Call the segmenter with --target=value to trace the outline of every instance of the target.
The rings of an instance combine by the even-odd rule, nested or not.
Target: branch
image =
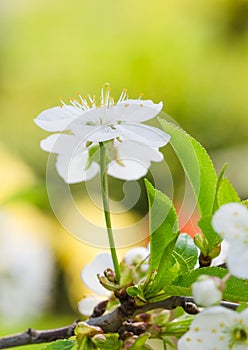
[[[78,322],[72,324],[65,327],[58,328],[49,330],[35,330],[31,329],[31,328],[24,332],[0,338],[0,349],[10,348],[13,347],[32,344],[36,344],[50,342],[60,339],[66,339],[74,335],[74,330]]]
[[[137,307],[134,303],[132,298],[130,297],[112,312],[98,317],[92,317],[86,322],[90,325],[99,327],[106,333],[115,333],[119,331],[123,325],[123,322],[135,316],[146,312],[150,310],[161,308],[163,309],[172,310],[179,306],[183,307],[186,312],[190,314],[197,314],[199,311],[192,297],[173,296],[162,301],[146,304],[141,307]],[[36,344],[50,342],[60,339],[67,339],[74,335],[74,331],[78,322],[74,322],[73,324],[65,327],[48,330],[37,330],[29,329],[25,332],[0,338],[0,349],[4,349],[23,345]],[[235,310],[240,305],[235,303],[231,303],[223,301],[220,305]]]

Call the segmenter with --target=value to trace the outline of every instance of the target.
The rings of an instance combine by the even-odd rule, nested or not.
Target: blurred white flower
[[[197,305],[207,307],[220,303],[222,299],[222,292],[224,285],[224,284],[219,278],[206,275],[201,275],[192,285],[192,293],[194,300],[197,304]]]
[[[169,142],[170,136],[164,132],[157,128],[142,124],[142,122],[152,119],[162,110],[162,103],[156,104],[149,100],[136,99],[136,100],[127,99],[127,93],[124,89],[118,101],[116,104],[110,94],[110,88],[108,83],[101,89],[100,106],[97,106],[95,98],[90,96],[83,98],[79,93],[79,100],[70,99],[71,105],[66,105],[63,101],[61,107],[52,108],[44,111],[35,119],[35,123],[46,131],[64,131],[69,130],[73,134],[56,134],[49,137],[41,142],[41,148],[48,152],[57,153],[58,157],[56,166],[59,174],[67,183],[74,183],[88,180],[94,177],[99,169],[98,164],[94,162],[88,164],[88,158],[89,154],[96,143],[112,140],[113,155],[108,168],[109,175],[126,180],[135,180],[145,175],[152,161],[159,162],[163,160],[163,155],[157,150]]]
[[[248,271],[247,267],[248,263],[248,209],[243,205],[239,203],[229,203],[220,207],[214,215],[213,217],[212,224],[215,231],[230,244],[230,246],[227,258],[227,264],[231,274],[239,278],[248,279]]]
[[[97,277],[97,274],[103,275],[104,271],[108,268],[114,269],[112,259],[110,254],[106,253],[102,253],[97,255],[93,261],[84,267],[81,273],[81,278],[84,283],[91,291],[95,293],[95,295],[90,295],[81,300],[78,304],[78,308],[80,313],[87,316],[91,315],[95,306],[103,300],[108,299],[111,294],[111,292],[104,288],[100,283]]]
[[[219,306],[215,306],[209,308],[198,314],[191,324],[190,329],[178,342],[178,350],[214,350],[212,349],[225,350],[229,349],[238,350],[244,350],[248,348],[248,309],[245,310],[239,313],[229,309]]]
[[[102,253],[97,255],[96,255],[95,259],[90,263],[85,265],[85,266],[82,271],[81,276],[82,279],[85,285],[91,290],[95,293],[99,295],[107,295],[112,294],[102,286],[97,277],[97,273],[102,275],[107,268],[113,269],[113,264],[112,259],[110,254],[106,253]]]
[[[12,214],[2,210],[0,213],[0,317],[3,317],[5,321],[9,320],[13,323],[15,321],[22,320],[28,317],[39,315],[50,300],[53,277],[53,257],[47,245],[41,240],[37,238],[32,230],[22,222],[20,223]]]
[[[127,251],[124,258],[124,262],[129,265],[136,265],[141,264],[140,267],[143,272],[147,271],[149,267],[149,265],[147,259],[148,258],[150,253],[149,249],[148,249],[144,247],[136,247]]]

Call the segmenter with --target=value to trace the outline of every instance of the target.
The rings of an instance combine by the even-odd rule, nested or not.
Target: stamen
[[[63,106],[67,106],[62,99],[59,100],[60,102]]]
[[[139,93],[139,95],[138,99],[141,100],[144,94],[145,93]]]
[[[102,87],[101,90],[100,102],[100,106],[104,105],[104,87]]]
[[[81,96],[80,92],[77,93],[79,98],[81,102],[80,106],[85,110],[90,108],[90,106],[88,104],[86,99]]]
[[[96,103],[95,99],[95,95],[94,94],[92,98],[91,95],[88,94],[87,96],[91,104],[91,107],[95,107]]]
[[[110,93],[110,88],[109,86],[106,90],[105,95],[105,103],[106,107],[109,107]]]
[[[109,106],[111,107],[115,105],[114,98],[110,96]]]
[[[121,93],[120,97],[117,103],[119,103],[126,99],[127,95],[127,89],[123,89]]]

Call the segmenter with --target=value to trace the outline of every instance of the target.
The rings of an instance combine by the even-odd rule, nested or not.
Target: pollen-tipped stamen
[[[127,95],[127,89],[123,89],[121,93],[120,97],[117,103],[119,103],[126,99]]]

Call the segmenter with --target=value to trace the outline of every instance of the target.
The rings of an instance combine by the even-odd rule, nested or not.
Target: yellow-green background
[[[100,88],[105,81],[111,83],[113,97],[118,98],[122,88],[127,88],[130,97],[135,98],[142,91],[145,98],[164,102],[164,111],[170,115],[186,130],[201,142],[213,157],[218,170],[224,162],[229,162],[229,176],[243,198],[247,197],[248,191],[246,180],[248,171],[247,162],[248,140],[248,0],[211,0],[207,1],[189,0],[128,0],[124,1],[112,0],[34,0],[0,0],[0,75],[0,131],[1,147],[8,151],[8,156],[28,165],[32,180],[23,181],[25,189],[32,185],[38,186],[29,193],[32,201],[39,205],[42,215],[49,216],[49,220],[53,220],[53,216],[47,207],[44,190],[47,154],[39,149],[39,141],[47,135],[33,123],[33,119],[43,110],[58,105],[58,99],[74,96],[79,89],[83,95],[88,93],[99,94]],[[8,179],[9,192],[5,193],[6,188],[2,185],[5,196],[12,194],[11,181],[19,186],[13,187],[18,191],[22,189],[22,173],[14,167],[12,175],[6,160],[1,166],[1,178]],[[68,262],[68,257],[61,257]]]

